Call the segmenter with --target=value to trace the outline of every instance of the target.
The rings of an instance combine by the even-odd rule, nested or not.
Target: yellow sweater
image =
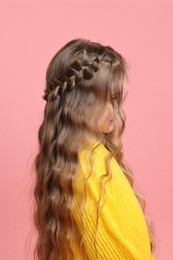
[[[143,212],[133,190],[117,162],[114,158],[111,159],[110,166],[112,173],[112,179],[105,184],[105,203],[101,211],[98,224],[97,245],[98,258],[96,258],[94,243],[94,235],[96,231],[96,211],[100,193],[100,177],[106,173],[105,162],[104,158],[109,152],[102,143],[100,146],[95,149],[92,158],[94,163],[92,173],[86,185],[86,190],[87,198],[83,217],[84,229],[85,227],[84,243],[88,253],[89,259],[94,260],[98,259],[101,260],[113,260],[117,259],[122,260],[128,259],[129,260],[154,260],[154,256],[151,255],[149,236],[145,219]],[[79,226],[82,228],[80,223],[79,212],[80,201],[84,187],[84,181],[83,177],[87,175],[89,170],[88,166],[87,157],[90,153],[92,147],[98,144],[98,142],[94,141],[91,146],[84,150],[80,154],[80,159],[82,171],[80,173],[77,177],[74,183],[74,206],[72,211]],[[78,260],[82,259],[76,247],[75,249],[76,253],[75,259]],[[101,205],[103,205],[104,199],[101,200]]]

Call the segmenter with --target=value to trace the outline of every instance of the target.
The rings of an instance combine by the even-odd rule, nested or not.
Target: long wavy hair
[[[111,176],[109,164],[111,157],[114,157],[117,161],[130,184],[143,210],[148,228],[150,238],[151,252],[155,252],[156,246],[153,222],[145,213],[145,200],[141,194],[136,192],[133,186],[133,175],[132,170],[125,161],[123,157],[123,146],[121,138],[125,127],[126,116],[125,116],[123,104],[126,94],[124,86],[124,80],[128,79],[127,70],[127,62],[119,53],[109,46],[104,46],[100,43],[81,38],[77,38],[72,40],[66,44],[54,55],[49,64],[46,73],[46,83],[43,98],[46,102],[43,121],[39,128],[38,134],[39,150],[34,161],[36,176],[34,191],[35,205],[34,218],[34,222],[38,232],[37,240],[34,252],[34,259],[47,260],[57,260],[74,259],[75,252],[73,252],[71,245],[72,240],[76,242],[81,251],[83,259],[89,259],[83,241],[83,232],[79,229],[72,212],[73,199],[74,195],[73,184],[76,175],[80,168],[79,157],[79,152],[88,144],[88,140],[94,137],[106,146],[110,152],[110,156],[106,160],[108,170],[107,175]],[[97,128],[99,117],[104,111],[107,98],[110,98],[115,110],[115,127],[114,132],[108,133],[100,133]],[[115,95],[111,96],[113,87]]]

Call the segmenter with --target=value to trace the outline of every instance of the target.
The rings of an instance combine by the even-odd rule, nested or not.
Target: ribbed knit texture
[[[117,259],[122,260],[126,259],[131,260],[154,260],[154,256],[151,255],[149,236],[147,226],[143,212],[131,186],[117,162],[113,157],[111,160],[110,166],[112,173],[112,179],[105,184],[105,203],[101,211],[98,224],[97,246],[98,258],[96,256],[94,245],[94,235],[96,231],[96,211],[100,193],[100,177],[106,173],[106,168],[105,157],[109,152],[102,143],[100,146],[95,149],[92,155],[93,162],[93,168],[92,173],[86,185],[86,190],[87,198],[85,206],[85,210],[83,216],[83,221],[85,230],[84,243],[90,259],[109,260]],[[80,153],[80,161],[82,170],[74,182],[74,206],[72,211],[79,226],[82,228],[80,224],[80,213],[79,209],[81,196],[84,197],[84,176],[88,176],[89,172],[87,157],[90,156],[91,146],[87,146],[89,147]],[[82,259],[78,254],[75,248],[76,254],[75,260]],[[99,143],[95,141],[91,145],[96,145]]]

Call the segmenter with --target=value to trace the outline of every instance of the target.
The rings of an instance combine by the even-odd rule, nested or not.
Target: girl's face
[[[106,105],[106,107],[103,113],[99,119],[98,124],[98,128],[99,132],[104,133],[109,133],[113,131],[115,122],[115,109],[113,105],[109,99],[108,98]],[[123,101],[124,101],[127,95],[128,91],[128,83],[126,79],[124,81],[124,94]],[[112,86],[112,99],[115,100],[116,98],[116,93],[114,93],[114,90]],[[124,110],[124,105],[123,108]]]
[[[106,107],[104,112],[100,118],[99,117],[98,126],[99,132],[104,133],[109,133],[113,130],[114,126],[114,109],[112,104],[110,100],[107,100]]]

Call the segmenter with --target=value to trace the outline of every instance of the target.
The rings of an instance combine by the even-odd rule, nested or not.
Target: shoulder
[[[92,174],[91,180],[97,182],[99,182],[101,177],[104,176],[108,176],[108,180],[110,176],[112,176],[112,180],[113,181],[109,182],[110,188],[112,191],[112,185],[116,184],[115,183],[115,182],[121,184],[123,188],[124,185],[129,185],[129,184],[122,170],[122,169],[114,157],[109,157],[110,153],[108,149],[104,146],[104,144],[98,141],[92,141],[87,147],[80,152],[80,160],[81,172],[83,177],[91,176]],[[107,158],[110,158],[107,163]]]
[[[83,168],[89,165],[89,164],[93,164],[93,166],[98,167],[103,167],[105,166],[105,162],[107,155],[108,157],[110,153],[106,148],[103,143],[100,142],[95,140],[93,140],[88,143],[88,144],[83,150],[79,152],[79,158],[81,165]]]
[[[89,141],[87,146],[84,149],[79,152],[79,156],[80,160],[82,157],[82,159],[86,158],[86,155],[90,155],[100,157],[98,158],[103,159],[111,153],[107,150],[107,149],[102,142],[96,140],[93,140]]]

